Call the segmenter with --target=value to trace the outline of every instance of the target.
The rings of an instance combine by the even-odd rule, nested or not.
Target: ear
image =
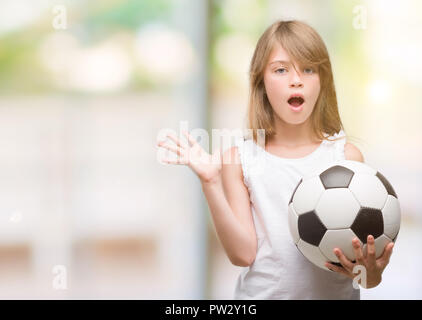
[[[352,160],[362,162],[364,162],[364,160],[363,156],[361,152],[357,147],[350,143],[346,143],[344,148],[346,161],[347,160]]]

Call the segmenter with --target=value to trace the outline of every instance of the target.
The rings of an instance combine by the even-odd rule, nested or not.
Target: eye
[[[276,73],[286,73],[284,72],[279,72],[277,71],[282,70],[286,71],[286,69],[284,68],[280,68],[276,70]]]
[[[311,68],[305,68],[304,71],[305,74],[310,74],[314,73],[314,70]]]

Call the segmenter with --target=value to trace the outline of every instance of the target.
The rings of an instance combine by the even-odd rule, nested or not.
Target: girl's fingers
[[[176,136],[171,133],[168,133],[167,136],[168,137],[174,142],[175,142],[176,145],[182,148],[186,148],[187,146],[186,144],[181,142]]]
[[[384,267],[389,263],[390,257],[391,257],[394,245],[394,242],[389,242],[385,247],[384,251],[382,255],[379,259],[381,261],[382,265],[382,267]]]
[[[352,277],[349,272],[348,272],[342,267],[337,266],[327,262],[325,265],[326,267],[335,272],[342,274],[347,277],[349,278],[353,278]]]
[[[376,253],[374,237],[372,235],[368,235],[367,240],[367,257],[368,267],[371,266],[375,265],[376,259]]]
[[[193,146],[197,144],[197,142],[194,138],[190,136],[188,132],[184,131],[183,132],[185,136],[186,136],[188,140],[192,147]]]
[[[350,273],[352,272],[353,267],[353,263],[350,261],[348,259],[341,251],[340,249],[336,248],[335,247],[334,251],[344,269]]]
[[[163,162],[170,164],[181,165],[183,165],[187,163],[181,159],[173,160],[167,159],[163,159]]]
[[[362,250],[359,239],[358,238],[354,238],[352,242],[353,250],[355,255],[356,261],[359,264],[364,265],[364,259]]]
[[[183,156],[182,149],[178,147],[173,146],[165,144],[162,142],[161,141],[158,145],[161,147],[162,147],[174,152],[175,153],[180,156]]]

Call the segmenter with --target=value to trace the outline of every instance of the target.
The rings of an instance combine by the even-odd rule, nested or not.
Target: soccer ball
[[[341,249],[343,253],[349,260],[354,261],[355,257],[351,241],[358,236],[365,255],[368,234],[375,238],[376,258],[382,255],[385,245],[392,241],[396,241],[400,226],[401,215],[399,202],[396,193],[388,181],[383,175],[364,163],[348,160],[341,160],[319,169],[315,172],[302,177],[292,194],[288,207],[288,216],[289,228],[295,244],[301,253],[310,261],[322,269],[329,270],[325,265],[327,261],[340,266],[338,258],[332,250],[337,247]]]

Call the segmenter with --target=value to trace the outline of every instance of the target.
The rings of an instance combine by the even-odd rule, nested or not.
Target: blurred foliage
[[[108,36],[114,31],[127,30],[135,32],[139,27],[148,22],[160,20],[165,21],[169,20],[172,9],[172,1],[166,0],[151,0],[147,1],[131,0],[120,0],[118,1],[101,1],[91,2],[90,8],[78,11],[81,15],[78,20],[80,21],[79,28],[83,30],[86,34],[90,36],[90,41],[95,41]]]
[[[116,32],[124,31],[135,34],[142,26],[153,21],[166,21],[170,19],[174,2],[170,0],[122,0],[102,1],[90,1],[70,2],[66,3],[68,29],[64,31],[73,34],[83,45],[90,46],[111,36]],[[38,93],[55,90],[59,90],[55,85],[54,81],[42,65],[39,58],[39,49],[44,39],[53,32],[64,32],[60,30],[55,31],[52,27],[53,13],[49,9],[36,21],[19,29],[0,34],[0,93],[4,94],[27,93]],[[135,72],[133,82],[129,86],[130,88],[151,87],[151,83]]]
[[[0,92],[5,93],[34,92],[43,91],[49,89],[49,83],[44,70],[40,63],[36,51],[41,38],[41,33],[35,31],[30,31],[26,33],[20,32],[11,33],[4,36],[0,39]]]
[[[243,23],[235,24],[229,20],[230,15],[226,14],[229,9],[228,4],[232,1],[218,0],[210,0],[210,15],[211,19],[210,34],[211,39],[210,44],[210,62],[212,72],[211,77],[212,88],[219,83],[223,83],[226,85],[236,85],[236,81],[228,71],[218,64],[216,57],[216,47],[218,40],[225,36],[237,34],[241,34],[249,38],[253,41],[257,41],[261,34],[267,26],[266,12],[268,4],[268,0],[250,0],[242,2],[247,6],[243,8],[238,8],[241,10]],[[243,4],[239,0],[239,5]],[[233,14],[236,12],[230,12]]]

